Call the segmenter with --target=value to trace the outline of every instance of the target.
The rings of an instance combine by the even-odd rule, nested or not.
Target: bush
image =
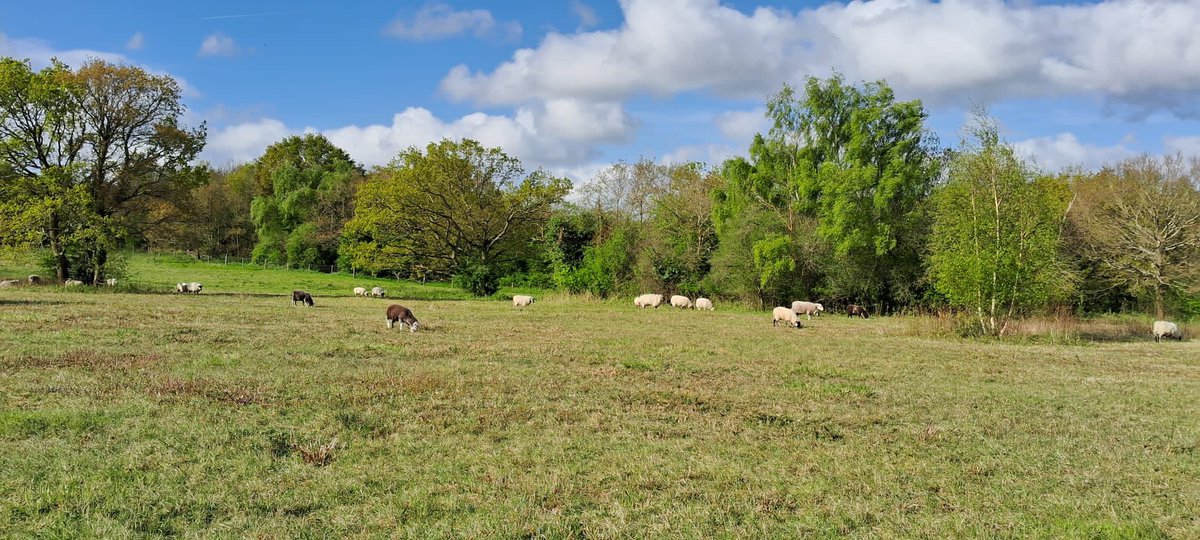
[[[500,279],[497,271],[493,266],[483,263],[469,263],[463,265],[455,275],[452,280],[453,285],[462,289],[476,296],[491,296],[499,290]]]

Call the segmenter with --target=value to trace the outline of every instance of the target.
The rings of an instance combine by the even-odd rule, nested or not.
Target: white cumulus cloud
[[[416,41],[429,41],[469,34],[479,38],[495,37],[505,40],[514,40],[520,37],[522,30],[521,25],[515,21],[505,22],[497,22],[489,10],[484,9],[458,10],[445,3],[435,2],[424,5],[411,19],[398,18],[389,23],[384,30],[384,34],[395,38]]]
[[[595,27],[599,24],[599,17],[593,8],[579,0],[571,0],[570,7],[572,12],[579,20],[579,27],[583,29]]]
[[[236,56],[241,50],[234,39],[221,33],[215,33],[207,36],[202,42],[198,54],[205,57],[218,56]]]
[[[1033,161],[1039,168],[1048,173],[1058,172],[1069,167],[1078,166],[1091,170],[1137,155],[1136,151],[1130,149],[1122,143],[1106,146],[1098,146],[1081,142],[1074,133],[1064,132],[1053,136],[1032,138],[1012,143],[1018,154]]]
[[[569,100],[553,100],[545,104],[518,108],[512,116],[475,113],[444,121],[425,108],[411,107],[394,115],[389,124],[351,125],[320,131],[335,144],[344,149],[356,160],[368,166],[385,164],[409,146],[420,146],[446,138],[472,138],[487,146],[499,147],[531,166],[569,168],[598,157],[598,144],[625,142],[632,127],[622,108],[613,104],[580,103]],[[268,146],[289,135],[316,129],[291,129],[278,119],[266,118],[231,124],[211,132],[202,158],[217,165],[253,160]]]
[[[724,96],[760,98],[778,89],[781,82],[800,82],[807,75],[826,76],[834,67],[853,80],[887,79],[903,96],[920,97],[935,103],[964,104],[967,99],[988,100],[1098,93],[1113,102],[1151,111],[1165,109],[1181,115],[1196,113],[1200,79],[1200,2],[1189,0],[1106,0],[1087,4],[1045,5],[1023,1],[989,0],[859,0],[794,11],[761,7],[747,13],[713,0],[621,0],[625,24],[614,30],[548,34],[536,48],[519,49],[509,60],[491,70],[475,71],[464,65],[453,67],[440,84],[444,93],[454,99],[494,105],[564,97],[617,101],[641,94],[665,95],[704,89]]]
[[[74,69],[89,60],[96,59],[116,64],[139,65],[122,54],[88,49],[58,49],[43,40],[24,38],[11,38],[0,32],[0,55],[20,59],[27,59],[36,70],[50,65],[52,59],[57,59]],[[140,66],[151,74],[171,76],[180,86],[183,96],[189,98],[198,98],[202,95],[199,90],[181,77],[145,66]]]

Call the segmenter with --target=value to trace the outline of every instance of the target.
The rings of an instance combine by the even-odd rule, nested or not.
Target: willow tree
[[[1069,285],[1059,258],[1059,239],[1070,195],[1066,182],[1060,178],[1042,177],[1017,155],[1012,146],[1000,140],[997,123],[978,112],[975,121],[967,130],[969,135],[950,162],[947,183],[935,196],[936,205],[932,236],[930,269],[936,289],[954,305],[969,310],[983,334],[1002,336],[1009,330],[1009,322],[1026,311],[1044,306]]]
[[[27,240],[50,247],[54,271],[59,281],[72,277],[89,282],[102,281],[110,253],[120,239],[138,235],[156,225],[151,212],[153,204],[180,200],[205,178],[207,170],[190,165],[205,144],[205,128],[190,129],[180,124],[184,111],[180,85],[169,76],[151,74],[137,67],[90,59],[74,71],[58,61],[36,72],[28,61],[0,58],[0,157],[10,172],[1,189],[5,203],[0,237]]]

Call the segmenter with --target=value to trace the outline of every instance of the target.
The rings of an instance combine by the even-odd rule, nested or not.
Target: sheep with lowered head
[[[69,279],[64,282],[64,286],[72,287],[77,286],[81,286],[85,284],[83,281],[73,279]]]
[[[367,296],[367,289],[363,287],[355,287],[353,290],[354,295],[357,296]]]
[[[635,306],[642,308],[650,307],[655,309],[661,305],[663,301],[663,295],[659,294],[644,294],[635,298]]]
[[[813,315],[820,316],[820,312],[824,311],[823,304],[804,301],[794,301],[792,304],[792,310],[801,315],[806,315],[809,320],[811,320]]]
[[[294,290],[292,293],[292,305],[294,306],[301,303],[308,307],[313,307],[314,303],[311,294],[301,290]]]
[[[773,326],[777,326],[780,321],[783,321],[789,325],[798,329],[802,327],[798,314],[789,308],[780,306],[773,309]]]
[[[393,304],[388,307],[386,312],[387,326],[391,330],[395,323],[399,322],[401,326],[408,325],[411,332],[416,332],[420,325],[419,321],[415,317],[410,309],[401,305]]]
[[[1169,321],[1155,321],[1153,324],[1152,332],[1155,340],[1157,342],[1164,338],[1177,340],[1181,341],[1183,337],[1181,332],[1177,324]]]
[[[861,306],[851,304],[847,306],[847,314],[848,318],[852,318],[858,316],[862,317],[864,319],[869,319],[869,314],[867,309]]]
[[[105,280],[105,284],[110,287],[116,286],[117,284],[117,279],[115,278],[108,278]]]
[[[514,307],[523,307],[528,306],[535,302],[535,298],[531,296],[527,295],[514,295],[512,299]]]
[[[41,277],[37,275],[31,275],[27,277],[29,285],[37,285],[42,283],[43,281]]]
[[[680,295],[673,295],[670,299],[670,303],[672,307],[681,308],[688,308],[692,307],[692,301],[688,297]]]
[[[376,286],[371,289],[370,296],[377,298],[384,298],[386,293],[386,292],[383,288]]]
[[[701,297],[697,298],[694,304],[694,308],[698,310],[702,309],[707,310],[713,310],[715,309],[711,300],[707,298]]]

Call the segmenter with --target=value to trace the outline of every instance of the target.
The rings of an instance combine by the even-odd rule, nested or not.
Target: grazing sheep
[[[301,303],[308,307],[312,307],[314,304],[311,294],[301,290],[294,290],[292,293],[292,304],[294,307],[297,303]]]
[[[363,287],[355,287],[353,290],[354,295],[357,296],[367,296],[367,289]]]
[[[786,307],[776,307],[773,311],[773,326],[777,326],[779,321],[784,321],[790,325],[795,327],[798,329],[802,327],[799,317],[796,312]]]
[[[792,310],[796,312],[797,314],[806,315],[809,320],[811,320],[814,314],[820,317],[820,312],[824,311],[823,304],[804,301],[794,301],[792,304]]]
[[[401,326],[408,325],[411,332],[416,332],[420,325],[410,309],[397,304],[393,304],[388,307],[386,312],[387,322],[387,328],[392,329],[395,323],[400,322]]]
[[[534,297],[526,295],[514,295],[512,299],[514,307],[522,307],[527,306],[535,302]]]
[[[108,278],[105,280],[105,284],[110,287],[116,286],[117,284],[117,279],[115,278]]]
[[[1176,323],[1165,321],[1155,321],[1153,324],[1153,330],[1152,330],[1155,341],[1158,342],[1163,338],[1181,340],[1183,339],[1182,333]]]
[[[85,284],[83,281],[73,279],[69,279],[64,282],[64,286],[72,287],[77,286],[81,286]]]
[[[688,297],[680,295],[673,295],[670,299],[670,303],[672,307],[683,308],[692,308],[692,301]]]
[[[186,283],[178,283],[176,287],[176,292],[183,294],[199,294],[202,290],[202,284],[195,282],[188,282]]]
[[[44,281],[37,275],[31,275],[27,277],[29,285],[37,285],[42,283]]]
[[[869,314],[866,308],[856,305],[852,304],[847,306],[847,312],[848,318],[852,318],[856,316],[860,316],[864,319],[869,319]]]
[[[386,293],[386,292],[383,288],[376,286],[371,289],[370,296],[377,298],[384,298]]]
[[[0,282],[0,288],[6,288],[13,287],[19,284],[19,280],[4,280]]]
[[[661,305],[663,300],[663,295],[659,294],[644,294],[635,298],[635,306],[642,308],[651,307],[655,309]]]
[[[694,306],[695,309],[700,310],[700,309],[713,310],[715,309],[711,300],[706,298],[701,297],[696,299]]]

